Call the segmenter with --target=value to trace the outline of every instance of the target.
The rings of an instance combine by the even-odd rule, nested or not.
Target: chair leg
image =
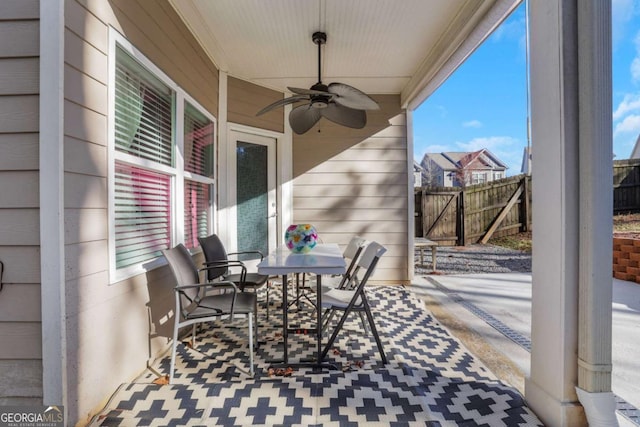
[[[253,325],[253,318],[254,314],[249,313],[248,318],[248,324],[249,352],[250,375],[253,379],[254,376],[254,356]]]
[[[363,295],[363,303],[365,311],[371,330],[373,334],[384,365],[388,363],[381,341],[371,313],[369,304],[366,298]]]
[[[348,309],[344,311],[344,312],[332,334],[326,346],[325,347],[321,356],[321,360],[324,360],[328,352],[335,341],[339,332],[340,331],[348,316],[351,311],[352,310]]]
[[[174,324],[174,329],[172,345],[172,349],[170,365],[169,380],[169,384],[173,383],[175,363],[177,349],[178,331],[178,326],[177,321],[175,325]]]
[[[268,322],[269,318],[269,293],[271,285],[271,284],[270,280],[267,280],[266,287],[266,319]]]
[[[259,328],[258,313],[258,307],[257,296],[255,302],[253,315],[255,318],[255,332],[254,330],[255,338],[255,345],[258,349],[259,347],[258,332]],[[249,316],[250,320],[251,318],[251,313]],[[257,288],[255,291],[257,295]]]

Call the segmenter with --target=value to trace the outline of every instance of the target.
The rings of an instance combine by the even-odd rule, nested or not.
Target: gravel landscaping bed
[[[531,254],[494,245],[482,245],[478,244],[461,247],[438,246],[436,259],[437,267],[435,274],[431,269],[431,250],[425,250],[424,265],[420,265],[419,251],[414,251],[415,275],[442,274],[448,275],[453,274],[492,273],[527,272],[531,272]]]

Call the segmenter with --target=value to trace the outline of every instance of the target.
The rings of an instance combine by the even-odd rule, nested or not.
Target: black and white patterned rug
[[[282,357],[280,290],[274,286],[270,292],[270,320],[265,319],[264,290],[260,290],[259,329],[260,346],[255,352],[255,378],[247,376],[248,362],[246,320],[224,321],[204,326],[198,335],[195,348],[179,344],[175,380],[173,385],[157,385],[152,382],[169,371],[169,354],[134,382],[121,386],[101,413],[95,417],[92,425],[107,426],[273,426],[277,425],[320,426],[539,426],[543,425],[526,405],[521,396],[515,389],[501,382],[433,318],[422,302],[406,288],[399,286],[371,287],[368,291],[375,319],[389,362],[386,366],[382,364],[373,336],[365,331],[358,316],[352,315],[326,359],[343,368],[316,372],[305,368],[293,370],[286,376],[280,376],[269,370],[269,361]],[[289,335],[290,361],[313,357],[316,348],[314,337],[303,334]],[[289,317],[290,327],[310,328],[314,326],[312,306],[305,304],[291,311]],[[331,330],[331,324],[325,335],[325,343]]]

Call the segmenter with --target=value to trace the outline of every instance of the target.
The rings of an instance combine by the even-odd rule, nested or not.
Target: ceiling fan
[[[287,87],[294,95],[275,102],[265,107],[256,114],[258,116],[278,107],[298,102],[309,101],[292,109],[289,115],[289,121],[294,133],[303,134],[313,127],[322,117],[343,126],[359,129],[366,125],[366,110],[376,110],[380,107],[373,99],[363,92],[349,85],[335,82],[328,85],[322,84],[321,73],[321,46],[326,43],[327,37],[324,32],[314,32],[312,37],[313,42],[318,46],[318,82],[309,89]]]

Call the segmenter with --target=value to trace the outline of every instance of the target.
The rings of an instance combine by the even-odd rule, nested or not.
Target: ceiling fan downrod
[[[322,72],[321,63],[321,46],[326,43],[327,38],[326,33],[322,32],[315,32],[312,36],[313,41],[318,47],[318,82],[310,88],[314,90],[322,92],[327,92],[328,87],[322,83],[321,76],[321,70]],[[318,94],[311,96],[311,106],[315,108],[321,108],[319,109],[327,108],[330,100],[330,96],[322,95]]]

